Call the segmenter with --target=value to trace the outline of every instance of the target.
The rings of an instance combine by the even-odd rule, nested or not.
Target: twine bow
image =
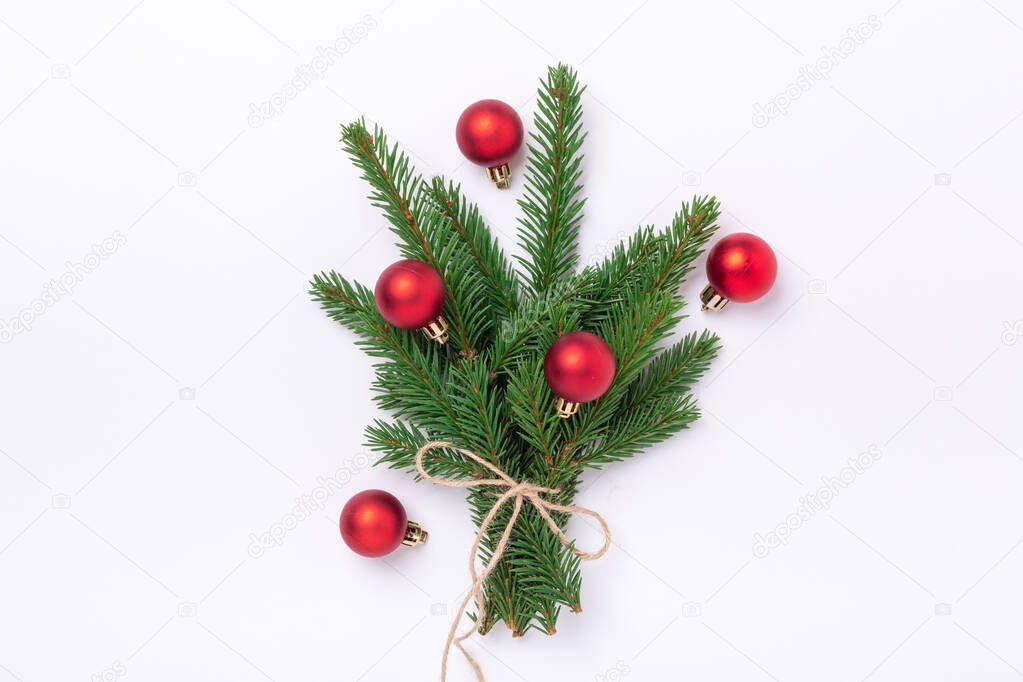
[[[465,613],[470,600],[476,600],[477,622],[484,622],[484,605],[481,598],[483,584],[502,557],[521,509],[524,500],[530,502],[565,547],[570,546],[572,542],[553,519],[550,512],[578,513],[592,517],[600,524],[604,537],[604,544],[596,552],[586,552],[573,547],[574,554],[584,560],[594,560],[603,556],[611,545],[610,527],[598,513],[584,507],[556,504],[548,501],[540,495],[558,493],[561,489],[543,487],[528,483],[516,481],[499,468],[471,451],[455,447],[450,442],[432,441],[424,444],[417,452],[415,462],[418,473],[425,479],[442,486],[457,488],[488,486],[507,488],[497,499],[482,521],[469,554],[469,568],[472,584],[457,611],[449,631],[442,658],[441,681],[446,681],[448,658],[452,644],[458,647],[472,668],[478,682],[486,682],[480,666],[461,643],[474,633],[476,625],[461,634],[456,634],[458,625]],[[493,472],[498,478],[465,480],[445,479],[432,476],[424,468],[424,459],[429,450],[451,448]],[[476,570],[476,557],[484,535],[498,512],[510,499],[514,499],[512,513],[496,547],[480,573]]]

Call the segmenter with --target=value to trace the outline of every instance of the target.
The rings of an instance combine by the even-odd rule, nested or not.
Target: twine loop
[[[478,682],[485,682],[481,667],[461,644],[476,631],[476,625],[458,635],[457,628],[465,613],[470,600],[475,600],[478,622],[483,622],[485,615],[484,605],[481,599],[483,584],[503,556],[524,501],[529,501],[565,547],[571,546],[572,542],[551,516],[551,512],[577,513],[592,517],[600,524],[604,538],[603,546],[592,553],[572,547],[573,552],[582,560],[594,560],[603,556],[611,545],[611,534],[609,526],[597,512],[580,506],[555,504],[541,496],[560,493],[560,488],[549,488],[515,480],[498,467],[473,452],[444,441],[432,441],[424,444],[417,452],[415,462],[417,471],[424,479],[441,486],[456,488],[491,486],[505,488],[482,520],[469,554],[469,568],[472,584],[457,611],[449,631],[442,658],[441,681],[446,681],[448,658],[452,644],[458,647],[472,668]],[[424,458],[429,451],[448,447],[491,471],[497,478],[465,480],[440,478],[430,475],[424,468]],[[481,572],[477,572],[476,557],[485,534],[498,512],[510,500],[513,504],[511,515],[492,554]]]

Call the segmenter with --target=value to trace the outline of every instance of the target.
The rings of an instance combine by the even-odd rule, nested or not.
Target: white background
[[[589,263],[639,223],[661,225],[694,193],[715,193],[723,202],[722,232],[751,230],[767,238],[779,254],[779,282],[765,299],[708,316],[695,309],[683,327],[718,330],[725,350],[698,391],[705,417],[689,431],[631,461],[588,475],[578,501],[607,517],[616,541],[608,557],[584,567],[583,615],[562,614],[558,636],[512,639],[503,627],[471,643],[491,680],[1012,680],[1023,676],[1023,431],[1019,417],[1023,351],[1021,157],[1023,146],[1023,8],[1010,0],[820,2],[430,3],[395,1],[275,3],[268,0],[123,0],[102,2],[0,3],[0,318],[7,324],[0,362],[0,680],[434,680],[453,605],[467,582],[465,555],[473,533],[462,496],[366,465],[361,429],[378,414],[369,398],[370,363],[305,295],[311,273],[334,267],[369,284],[396,255],[391,236],[338,145],[339,123],[364,115],[402,142],[421,171],[461,180],[511,251],[521,176],[502,194],[458,154],[452,131],[460,109],[480,97],[504,98],[530,122],[537,79],[557,59],[577,66],[585,83],[587,207],[580,254]],[[370,487],[388,488],[432,533],[429,545],[375,561],[355,557],[339,540],[336,515],[351,493]],[[839,490],[828,508],[795,520],[787,544],[755,558],[754,537],[772,532],[854,458],[872,447],[880,458]],[[281,101],[282,86],[349,30],[363,34],[313,85]],[[831,77],[806,81],[780,115],[756,127],[752,113],[786,92],[804,67],[831,53]],[[339,473],[344,483],[313,516],[292,524],[296,497],[323,494],[322,481]],[[251,538],[285,525],[280,544],[253,556]],[[69,274],[74,291],[42,300],[48,282]],[[879,27],[858,44],[843,40],[873,15]],[[93,246],[119,234],[123,243],[96,264]],[[587,523],[572,521],[581,545],[600,540]],[[274,99],[280,108],[257,122],[251,106]],[[692,301],[703,286],[702,263],[684,290]],[[455,657],[452,680],[470,679],[468,668]]]

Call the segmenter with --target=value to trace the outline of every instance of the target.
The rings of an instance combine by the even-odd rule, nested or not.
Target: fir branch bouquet
[[[513,268],[475,205],[464,197],[459,186],[441,177],[424,180],[378,127],[371,132],[361,120],[342,127],[342,145],[370,186],[369,200],[386,215],[403,257],[426,262],[441,275],[445,290],[444,317],[450,322],[450,342],[441,346],[418,332],[391,327],[378,312],[372,290],[330,271],[313,277],[311,293],[331,317],[357,334],[359,346],[378,360],[373,388],[378,406],[395,414],[395,421],[377,421],[366,429],[367,446],[381,453],[380,463],[415,473],[415,454],[426,441],[441,439],[478,454],[517,480],[560,490],[550,501],[570,506],[584,472],[631,456],[687,427],[700,416],[690,391],[718,352],[718,337],[706,331],[688,333],[672,345],[662,346],[684,316],[680,286],[717,227],[720,206],[714,197],[698,197],[683,205],[667,228],[642,227],[598,264],[578,269],[578,235],[583,215],[581,86],[573,69],[560,65],[551,67],[539,87],[518,230],[523,255]],[[581,611],[580,559],[556,537],[535,508],[524,504],[503,556],[483,585],[484,614],[476,626],[483,635],[500,619],[518,636],[533,629],[553,635],[561,608]],[[579,330],[595,333],[611,347],[618,367],[609,391],[568,419],[559,418],[542,368],[546,351],[562,334]],[[490,473],[452,448],[433,452],[425,467],[431,476],[459,479],[490,478]],[[497,491],[478,486],[467,491],[472,517],[478,526],[494,504]],[[480,553],[488,561],[511,513],[505,506],[483,535]],[[568,514],[553,514],[562,529]]]

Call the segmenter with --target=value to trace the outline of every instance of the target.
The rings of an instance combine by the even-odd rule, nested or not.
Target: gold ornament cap
[[[709,283],[701,293],[700,298],[703,311],[712,311],[714,312],[722,310],[728,304],[729,300],[719,293]]]
[[[441,344],[445,344],[449,338],[448,331],[448,324],[442,316],[438,316],[436,319],[430,322],[425,326],[421,328],[423,332],[428,338]]]
[[[509,163],[504,163],[499,166],[487,168],[486,173],[488,177],[495,185],[498,189],[508,189],[510,186],[510,181],[511,175]]]
[[[558,397],[555,403],[556,410],[560,418],[568,418],[577,412],[581,403],[568,401],[560,397]]]
[[[405,546],[415,546],[427,543],[429,532],[424,529],[417,522],[409,521],[407,527],[405,536],[401,544]]]

